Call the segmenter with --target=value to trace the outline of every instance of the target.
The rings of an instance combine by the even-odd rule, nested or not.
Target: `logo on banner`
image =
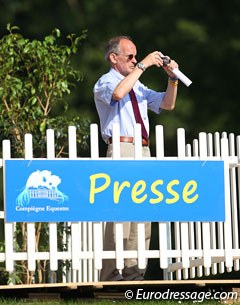
[[[45,199],[55,201],[60,204],[68,200],[68,196],[58,189],[58,185],[62,182],[58,175],[53,175],[50,171],[46,170],[37,170],[30,174],[26,182],[26,184],[22,192],[18,196],[16,200],[16,206],[25,206],[29,204],[31,200],[41,199]]]

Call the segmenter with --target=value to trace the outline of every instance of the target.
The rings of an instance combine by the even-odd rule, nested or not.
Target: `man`
[[[155,51],[147,55],[139,64],[136,59],[137,53],[137,48],[129,36],[121,36],[110,39],[106,48],[105,58],[109,62],[111,67],[109,72],[101,77],[94,86],[94,98],[100,121],[102,138],[108,145],[107,156],[112,156],[112,123],[118,123],[120,128],[120,141],[121,157],[134,157],[134,125],[139,122],[142,127],[142,157],[150,157],[150,153],[148,137],[149,133],[149,122],[147,112],[148,108],[158,114],[162,109],[169,110],[174,109],[176,100],[178,80],[172,72],[172,69],[178,68],[178,64],[169,58],[169,64],[164,64],[160,51]],[[125,259],[125,266],[121,273],[116,268],[116,264],[114,259],[107,259],[103,261],[103,266],[100,277],[100,281],[139,280],[143,280],[145,271],[138,268],[136,259]],[[163,68],[169,77],[168,84],[165,92],[157,92],[148,88],[139,81],[140,76],[151,66],[155,66]],[[133,223],[123,222],[124,246],[125,250],[137,250],[137,223]],[[105,231],[104,250],[115,250],[115,232],[114,223],[107,223]],[[149,246],[151,233],[151,223],[145,223],[146,239],[146,250]]]

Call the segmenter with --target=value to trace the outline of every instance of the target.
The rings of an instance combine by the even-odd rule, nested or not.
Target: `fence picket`
[[[57,245],[57,224],[55,223],[49,223],[49,245],[50,251],[49,255],[50,261],[50,269],[53,271],[57,271],[58,269],[58,264]],[[50,159],[55,159],[55,145],[54,130],[50,129],[48,130],[47,131],[47,159],[52,160]],[[52,271],[51,282],[55,282],[55,273]]]
[[[230,178],[229,182],[230,182],[231,201],[232,219],[232,224],[233,244],[233,248],[238,250],[239,246],[239,242],[238,225],[238,218],[237,199],[236,178],[236,169],[237,168],[233,167],[229,169],[230,173],[229,174]],[[229,136],[229,155],[230,157],[234,157],[235,153],[235,138],[232,132]],[[237,271],[239,270],[239,260],[234,260],[234,270]]]
[[[163,275],[164,279],[169,280],[172,278],[172,275],[167,269],[169,265],[172,261],[172,257],[171,259],[168,254],[168,249],[172,249],[171,225],[170,223],[165,223],[161,222],[158,224],[159,230],[159,256],[160,268],[164,269]],[[157,127],[156,125],[156,159],[159,160],[163,160],[164,158],[164,137],[163,126],[158,125]]]
[[[231,271],[233,264],[232,243],[232,237],[231,208],[230,195],[229,174],[229,167],[227,163],[227,159],[229,154],[228,145],[228,140],[225,135],[221,140],[221,155],[223,159],[225,162],[225,174],[224,172],[225,180],[225,212],[226,218],[224,224],[224,236],[225,258],[225,264],[228,271]]]
[[[99,158],[99,148],[98,125],[96,124],[91,124],[90,129],[90,150],[91,160],[95,160]],[[90,262],[89,267],[89,281],[98,281],[99,279],[99,272],[95,267],[93,258]],[[89,236],[88,234],[89,240],[89,251],[91,252],[95,251],[93,246],[94,240],[93,236],[94,232],[94,223],[90,223],[88,224],[89,228]],[[101,229],[101,234],[100,239],[104,235],[105,227],[105,223],[100,223],[99,226],[100,231]]]
[[[222,222],[218,222],[217,225],[217,232],[218,234],[216,240],[217,238],[218,249],[224,249],[224,245],[223,234],[224,231]],[[219,132],[215,132],[214,135],[214,140],[215,156],[220,159],[221,157],[221,145],[220,134]],[[218,265],[218,269],[219,273],[224,273],[225,269],[224,263],[222,260]]]
[[[205,270],[204,268],[205,274],[205,275],[209,275],[210,274],[210,270],[209,269],[211,266],[211,261],[210,242],[210,224],[206,222],[203,222],[202,224],[203,244],[203,256],[204,264]],[[200,159],[204,159],[203,160],[207,158],[207,138],[206,133],[201,132],[199,135],[199,149],[200,155],[199,153]]]
[[[216,249],[216,224],[215,222],[211,222],[210,225],[210,239],[211,249]],[[209,157],[213,157],[213,135],[209,133],[207,135],[207,156]],[[216,263],[212,263],[211,273],[213,274],[217,274],[217,265]]]
[[[190,265],[189,256],[189,241],[187,237],[189,236],[188,227],[188,223],[184,222],[182,222],[178,225],[180,225],[180,234],[179,238],[180,238],[181,257],[183,269],[183,278],[186,279],[188,278],[188,269]],[[177,141],[178,147],[177,145],[178,154],[178,158],[182,160],[186,157],[186,148],[185,131],[183,128],[179,128],[177,132]]]
[[[188,227],[189,225],[189,250],[194,250],[195,244],[195,237],[194,226],[194,222],[189,222]],[[192,157],[192,151],[191,146],[192,145],[188,144],[186,146],[186,157]],[[196,274],[196,271],[194,267],[190,267],[190,278],[195,278]],[[191,266],[191,264],[194,259],[191,257],[189,257],[190,262],[189,262]]]
[[[36,248],[35,233],[35,224],[33,223],[27,223],[27,249],[28,267],[29,271],[35,271],[36,267],[35,248]],[[33,150],[32,135],[30,134],[26,134],[25,137],[24,145],[25,147],[25,159],[30,160],[34,159],[33,158]]]
[[[238,181],[236,188],[237,188],[237,195],[238,193],[237,200],[237,215],[239,215],[240,207],[240,182],[239,184],[240,178],[240,170],[239,165],[236,170],[237,171],[236,176],[236,181]],[[238,163],[239,163],[240,157],[240,136],[237,136],[236,139],[236,151]],[[237,228],[239,228],[239,218],[238,216],[238,221]],[[240,268],[238,264],[238,269],[235,271],[239,271]],[[239,242],[236,248],[239,249]]]
[[[13,223],[6,223],[6,221],[4,227],[5,247],[5,262],[6,270],[10,272],[13,272],[14,270],[14,245],[13,247],[14,241],[14,230],[15,224]],[[10,141],[8,140],[3,140],[2,147],[3,161],[4,161],[11,158],[11,150]]]

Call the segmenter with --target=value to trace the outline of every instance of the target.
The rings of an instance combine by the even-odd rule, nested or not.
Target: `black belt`
[[[130,143],[134,143],[135,142],[133,137],[120,136],[120,142]],[[142,139],[142,146],[149,146],[149,141],[146,139]],[[111,144],[112,144],[112,138],[111,136],[108,140],[108,143]]]

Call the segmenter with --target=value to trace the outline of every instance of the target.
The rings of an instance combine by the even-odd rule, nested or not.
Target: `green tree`
[[[67,142],[67,138],[66,134],[68,125],[76,125],[78,129],[78,141],[82,149],[88,147],[89,122],[83,117],[75,117],[71,119],[65,116],[55,116],[56,109],[66,112],[68,108],[68,104],[65,99],[65,96],[70,94],[72,87],[78,82],[82,80],[82,75],[80,71],[74,68],[71,62],[71,57],[78,52],[81,42],[86,36],[85,30],[80,37],[72,34],[67,36],[69,43],[68,45],[58,45],[57,42],[61,35],[60,31],[56,28],[51,35],[45,37],[43,41],[27,39],[17,32],[18,28],[14,26],[12,27],[8,24],[7,28],[10,33],[2,37],[0,41],[0,110],[1,114],[0,127],[0,139],[10,139],[16,156],[22,155],[23,151],[24,134],[29,133],[33,134],[35,152],[40,156],[44,156],[44,141],[47,128],[57,129],[56,147],[58,156],[66,152]]]

